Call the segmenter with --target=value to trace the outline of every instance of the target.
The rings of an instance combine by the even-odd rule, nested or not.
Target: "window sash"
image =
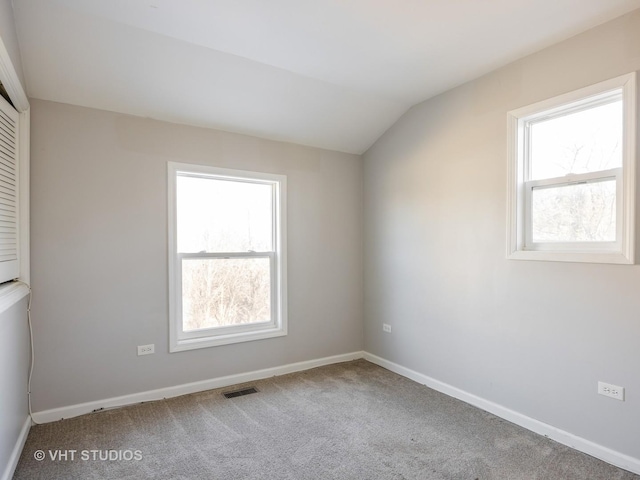
[[[243,252],[189,253],[178,253],[176,275],[177,286],[176,309],[178,327],[178,339],[182,340],[229,335],[277,328],[279,311],[278,290],[277,253],[273,252]],[[211,259],[224,259],[237,258],[241,259],[262,258],[268,258],[270,267],[270,303],[271,309],[269,322],[259,322],[237,325],[205,328],[188,331],[184,331],[183,314],[182,265],[184,259]]]
[[[579,174],[574,174],[561,177],[524,182],[524,214],[525,220],[524,225],[525,235],[524,250],[552,251],[582,251],[586,252],[609,251],[618,251],[621,247],[621,243],[623,224],[622,218],[623,202],[622,184],[623,172],[622,167],[609,170]],[[533,191],[536,187],[550,188],[568,186],[586,183],[593,183],[615,179],[616,185],[616,240],[612,242],[561,242],[533,242],[533,207],[532,203]]]
[[[591,96],[574,103],[570,106],[563,105],[555,108],[546,110],[519,120],[520,128],[523,133],[522,145],[523,165],[523,178],[525,183],[531,181],[533,167],[532,156],[532,152],[533,144],[531,138],[531,127],[538,123],[555,119],[613,103],[618,101],[622,101],[624,106],[623,88],[619,87],[610,91],[605,92],[599,95]],[[583,174],[570,174],[562,179]],[[597,171],[593,172],[586,172],[596,174],[600,172]],[[624,135],[624,118],[623,120],[623,137]]]
[[[272,234],[271,243],[272,249],[279,250],[279,236],[278,227],[281,221],[280,214],[278,210],[278,205],[281,200],[280,181],[267,178],[250,178],[197,171],[178,170],[175,177],[185,177],[198,178],[241,183],[263,185],[267,185],[271,187],[271,194],[272,216],[271,220],[272,226],[271,230]],[[176,229],[177,227],[177,217],[176,219]],[[176,239],[178,238],[176,230]],[[175,199],[177,202],[177,194]]]

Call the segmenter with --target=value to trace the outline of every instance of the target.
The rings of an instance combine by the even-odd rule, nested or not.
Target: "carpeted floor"
[[[573,450],[367,362],[360,360],[250,383],[260,392],[231,399],[224,398],[220,393],[231,389],[216,390],[69,419],[32,428],[14,477],[19,480],[54,479],[221,479],[315,480],[320,479],[408,479],[487,480],[491,479],[636,480],[640,477]],[[67,451],[67,459],[50,457],[57,450]],[[45,460],[33,459],[39,449],[45,453]]]

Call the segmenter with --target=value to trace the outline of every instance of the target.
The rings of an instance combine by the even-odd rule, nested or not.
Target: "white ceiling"
[[[13,0],[28,93],[32,97],[242,133],[354,153],[362,153],[411,106],[523,56],[640,7],[639,0],[201,0]]]

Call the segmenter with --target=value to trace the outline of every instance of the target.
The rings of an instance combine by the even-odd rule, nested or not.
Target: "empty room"
[[[0,480],[201,479],[640,480],[640,155],[640,0],[0,0]]]

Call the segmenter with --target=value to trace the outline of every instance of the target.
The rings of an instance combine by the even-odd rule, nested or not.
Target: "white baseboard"
[[[33,414],[34,421],[38,423],[47,423],[90,413],[96,410],[118,407],[144,402],[158,400],[244,383],[275,376],[302,371],[321,366],[363,358],[365,352],[355,352],[301,362],[239,374],[226,376],[207,380],[116,397],[37,412]]]
[[[350,353],[301,362],[239,374],[222,377],[170,387],[43,411],[34,413],[34,420],[38,423],[46,423],[89,413],[97,410],[124,406],[137,403],[157,400],[249,382],[280,375],[302,371],[321,366],[363,358],[371,362],[440,392],[463,401],[543,436],[636,474],[640,474],[640,459],[634,458],[547,424],[505,407],[367,352]],[[11,458],[12,462],[7,468],[4,475],[0,480],[9,480],[16,466],[29,430],[30,418],[25,424]]]
[[[536,433],[547,437],[562,444],[634,473],[640,474],[640,459],[634,458],[547,424],[505,407],[467,392],[375,355],[365,352],[363,357],[369,361],[393,372],[408,378],[435,390],[463,401]]]
[[[27,416],[14,447],[8,463],[2,475],[1,480],[11,480],[18,463],[28,435],[31,425],[31,418]]]

